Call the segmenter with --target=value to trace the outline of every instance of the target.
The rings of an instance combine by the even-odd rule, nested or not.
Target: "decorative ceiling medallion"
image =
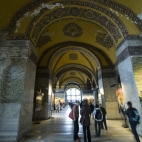
[[[83,33],[83,31],[81,27],[75,23],[70,23],[66,25],[65,25],[63,29],[64,36],[65,35],[72,37],[78,37],[82,35]]]
[[[78,58],[78,54],[74,53],[70,53],[69,55],[69,59],[72,60],[77,60]]]
[[[52,41],[51,38],[50,34],[48,33],[48,29],[44,31],[39,37],[36,44],[38,48],[39,47],[40,47],[51,41]]]
[[[75,76],[76,73],[74,72],[70,72],[71,77],[72,76]]]
[[[109,48],[113,47],[113,41],[110,36],[111,35],[106,34],[98,33],[96,37],[96,42],[97,42],[109,50]]]

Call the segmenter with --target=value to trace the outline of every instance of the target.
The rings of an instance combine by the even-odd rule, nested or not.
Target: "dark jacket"
[[[82,103],[82,106],[80,111],[81,117],[82,115],[85,119],[85,123],[82,125],[89,126],[90,124],[90,116],[91,112],[90,107],[87,101],[88,100],[84,100]]]
[[[104,107],[100,107],[101,110],[103,115],[103,120],[106,119],[106,109]]]
[[[90,104],[91,114],[94,110],[94,106],[91,102]]]
[[[131,107],[129,108],[124,112],[123,113],[127,115],[130,123],[134,121],[132,119],[133,115],[133,111],[136,110],[135,108]]]

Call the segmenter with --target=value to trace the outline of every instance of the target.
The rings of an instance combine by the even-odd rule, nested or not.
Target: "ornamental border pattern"
[[[140,56],[142,56],[142,46],[129,46],[125,48],[117,57],[117,65],[118,65],[123,61],[131,56],[137,56],[135,57]]]
[[[94,23],[93,21],[98,22],[101,26],[106,28],[107,30],[111,32],[116,42],[119,40],[117,39],[121,37],[121,36],[117,27],[107,18],[98,13],[93,11],[94,10],[79,8],[75,7],[71,7],[71,8],[68,7],[63,9],[59,8],[53,11],[48,14],[47,14],[38,22],[34,28],[32,35],[32,39],[33,38],[37,40],[39,33],[44,27],[51,24],[50,21],[52,21],[56,19],[61,18],[68,16],[73,16],[77,17],[78,16],[80,18],[84,18],[88,20],[93,20],[92,22]],[[127,31],[125,27],[125,30],[121,23],[119,26],[122,32],[124,37],[126,37],[128,32]],[[114,17],[110,14],[107,14],[111,17]],[[36,21],[39,18],[39,15],[37,19],[36,17]],[[117,22],[121,20],[118,20],[117,18]],[[35,24],[37,22],[35,21],[34,21]],[[30,31],[30,30],[31,29],[27,30]],[[101,7],[100,9],[102,9]],[[108,13],[110,13],[109,11]],[[91,13],[91,17],[90,15]],[[31,25],[30,27],[32,27]]]
[[[96,9],[101,11],[108,15],[108,16],[113,17],[116,19],[116,22],[119,26],[121,23],[120,29],[123,29],[123,31],[126,31],[126,28],[122,22],[122,21],[119,20],[117,16],[116,16],[112,13],[100,6],[98,6],[88,2],[74,1],[67,1],[69,2],[64,1],[60,3],[63,3],[65,5],[69,4],[70,5],[74,5],[87,6],[90,8],[96,8]],[[15,15],[11,21],[12,22],[8,25],[7,30],[12,31],[15,26],[18,19],[24,14],[30,10],[34,9],[38,5],[44,2],[48,2],[48,0],[37,0],[34,2],[32,2],[28,4],[19,10]],[[109,7],[116,9],[117,6],[117,10],[121,11],[120,12],[125,14],[126,13],[125,10],[127,9],[127,13],[129,17],[130,16],[133,20],[134,19],[138,21],[139,24],[139,21],[137,20],[139,20],[136,16],[136,14],[129,9],[121,5],[122,4],[114,3],[113,1],[113,5],[109,5],[108,2],[111,2],[112,4],[112,1],[107,0],[107,6],[111,6]],[[24,36],[24,38],[28,38],[29,30],[27,30],[27,35]],[[106,3],[102,3],[96,0],[97,2],[102,4],[105,5],[106,5]],[[138,26],[140,25],[137,25],[139,29],[142,29]],[[37,18],[38,17],[34,18],[37,19]],[[29,27],[31,27],[30,25]],[[125,28],[122,28],[123,27]]]
[[[130,17],[131,17],[132,20],[138,21],[139,24],[137,26],[140,31],[142,30],[142,22],[138,19],[136,14],[130,9],[126,7],[121,4],[118,3],[111,0],[101,0],[103,1],[98,0],[94,0],[94,2],[96,2],[105,6],[110,7],[122,13],[126,14]],[[49,1],[50,3],[50,0],[36,0],[33,2],[31,2],[26,5],[23,7],[16,13],[15,14],[13,18],[7,28],[7,29],[11,31],[15,25],[17,20],[24,14],[30,10],[34,9],[38,5],[44,2],[48,2]],[[93,5],[94,6],[93,4],[88,2],[83,2],[79,1],[75,0],[77,1],[68,1],[68,4],[76,4],[84,6],[84,5],[89,7],[93,7],[94,9]],[[62,2],[64,3],[67,1]]]

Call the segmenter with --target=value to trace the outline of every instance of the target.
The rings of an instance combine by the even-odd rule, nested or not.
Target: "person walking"
[[[100,137],[101,131],[101,126],[103,118],[103,115],[100,109],[98,104],[97,103],[93,112],[95,123],[95,125],[96,137]]]
[[[73,114],[74,128],[74,136],[73,137],[75,142],[80,142],[80,137],[78,136],[79,128],[78,120],[79,116],[79,108],[78,104],[75,103],[71,105],[74,105],[72,106]]]
[[[58,112],[59,114],[59,102],[56,102],[55,105],[56,114]]]
[[[139,137],[137,133],[136,127],[139,122],[138,121],[140,120],[136,121],[135,118],[134,114],[135,116],[134,111],[138,112],[137,111],[135,107],[134,109],[132,106],[132,103],[129,101],[127,102],[128,108],[126,111],[123,111],[123,109],[121,109],[122,113],[127,115],[128,117],[130,126],[135,138],[137,142],[141,142],[140,141]],[[137,116],[139,117],[138,113]]]
[[[101,129],[104,129],[104,126],[107,131],[106,117],[106,113],[107,113],[105,108],[100,105],[100,110],[102,111],[103,117],[101,125]]]
[[[90,116],[91,112],[90,107],[86,98],[84,101],[83,99],[81,110],[80,109],[81,118],[83,121],[82,122],[80,121],[82,123],[83,127],[84,141],[85,142],[87,142],[86,137],[86,131],[87,133],[88,142],[91,142],[91,138],[90,127]]]

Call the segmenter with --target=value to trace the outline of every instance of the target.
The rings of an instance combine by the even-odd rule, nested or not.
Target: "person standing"
[[[86,132],[87,130],[87,134],[88,142],[91,142],[90,125],[90,116],[91,112],[90,107],[87,100],[88,99],[84,100],[83,99],[82,106],[80,112],[81,116],[83,119],[84,120],[82,126],[83,124],[83,130],[84,138],[84,142],[87,142],[86,137]]]
[[[74,141],[77,142],[81,141],[80,140],[79,135],[78,137],[79,127],[78,121],[79,115],[79,108],[78,104],[76,104],[74,103],[72,107],[73,113],[74,129],[74,134],[73,138],[74,136]]]
[[[94,106],[90,101],[90,107],[91,113],[90,118],[94,119],[93,118],[93,116]]]
[[[100,137],[101,131],[101,126],[103,118],[103,115],[100,109],[98,104],[97,103],[93,112],[93,114],[95,117],[94,116],[95,124],[96,137]]]
[[[122,113],[127,115],[128,117],[130,126],[135,138],[137,142],[141,142],[140,141],[139,137],[137,133],[136,127],[138,123],[138,122],[133,119],[134,115],[133,117],[133,113],[136,109],[137,112],[136,108],[134,108],[133,109],[132,104],[129,100],[127,103],[128,107],[129,108],[125,111],[122,110]]]
[[[104,129],[104,126],[107,131],[106,117],[106,109],[100,105],[100,110],[102,111],[103,117],[101,125],[101,128]]]

